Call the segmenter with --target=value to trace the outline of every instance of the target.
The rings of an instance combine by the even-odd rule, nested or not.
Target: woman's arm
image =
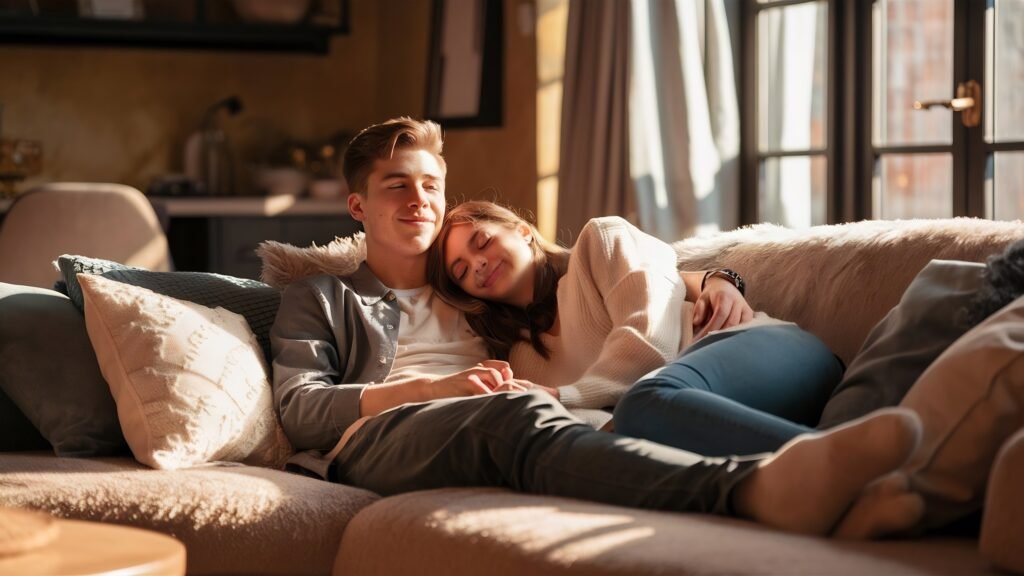
[[[677,356],[684,333],[683,311],[686,288],[676,268],[676,254],[669,245],[642,232],[620,218],[601,218],[593,221],[582,231],[575,247],[569,273],[561,282],[569,282],[565,295],[570,296],[564,302],[560,285],[559,313],[564,328],[569,315],[582,319],[572,323],[606,333],[600,349],[592,354],[589,366],[580,378],[559,388],[562,403],[571,408],[602,408],[614,406],[629,387],[639,378]],[[574,342],[566,341],[564,346],[574,346]]]
[[[752,320],[754,312],[734,283],[727,279],[719,276],[707,276],[710,271],[700,271],[692,272],[684,271],[680,273],[686,288],[686,300],[695,303],[693,318],[693,327],[700,330],[694,335],[694,339],[701,338],[711,331],[723,329]]]

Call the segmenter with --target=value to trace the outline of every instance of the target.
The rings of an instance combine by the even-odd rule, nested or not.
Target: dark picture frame
[[[426,116],[447,128],[469,128],[500,127],[503,123],[504,32],[503,27],[503,0],[434,0],[429,54]]]

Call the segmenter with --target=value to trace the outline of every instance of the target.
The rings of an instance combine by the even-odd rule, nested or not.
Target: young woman
[[[776,450],[793,437],[812,430],[843,369],[840,362],[820,340],[793,324],[754,314],[743,298],[743,280],[729,270],[678,272],[674,249],[617,217],[593,219],[585,226],[571,251],[545,241],[530,224],[511,211],[492,203],[471,201],[451,209],[428,259],[428,277],[439,295],[465,312],[470,324],[485,341],[494,358],[509,360],[516,378],[553,388],[564,405],[597,428],[608,422],[615,408],[614,431],[709,455],[746,454]]]

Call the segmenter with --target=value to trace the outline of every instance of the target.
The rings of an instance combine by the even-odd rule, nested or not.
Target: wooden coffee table
[[[56,519],[57,536],[46,545],[23,553],[0,557],[0,574],[37,575],[99,575],[116,574],[120,576],[145,575],[184,575],[186,567],[185,545],[171,537],[143,529],[96,522]]]

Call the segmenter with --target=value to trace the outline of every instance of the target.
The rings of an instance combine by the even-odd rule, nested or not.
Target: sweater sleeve
[[[559,301],[559,313],[593,316],[603,321],[594,323],[607,333],[596,359],[578,380],[560,388],[562,403],[571,408],[602,408],[614,406],[628,388],[647,373],[664,365],[677,356],[684,329],[681,321],[685,297],[685,287],[676,268],[676,255],[671,246],[641,231],[620,217],[593,219],[583,230],[574,248],[569,273],[575,276],[566,302]],[[593,309],[594,305],[604,307],[604,315]],[[599,302],[584,294],[598,294]]]

